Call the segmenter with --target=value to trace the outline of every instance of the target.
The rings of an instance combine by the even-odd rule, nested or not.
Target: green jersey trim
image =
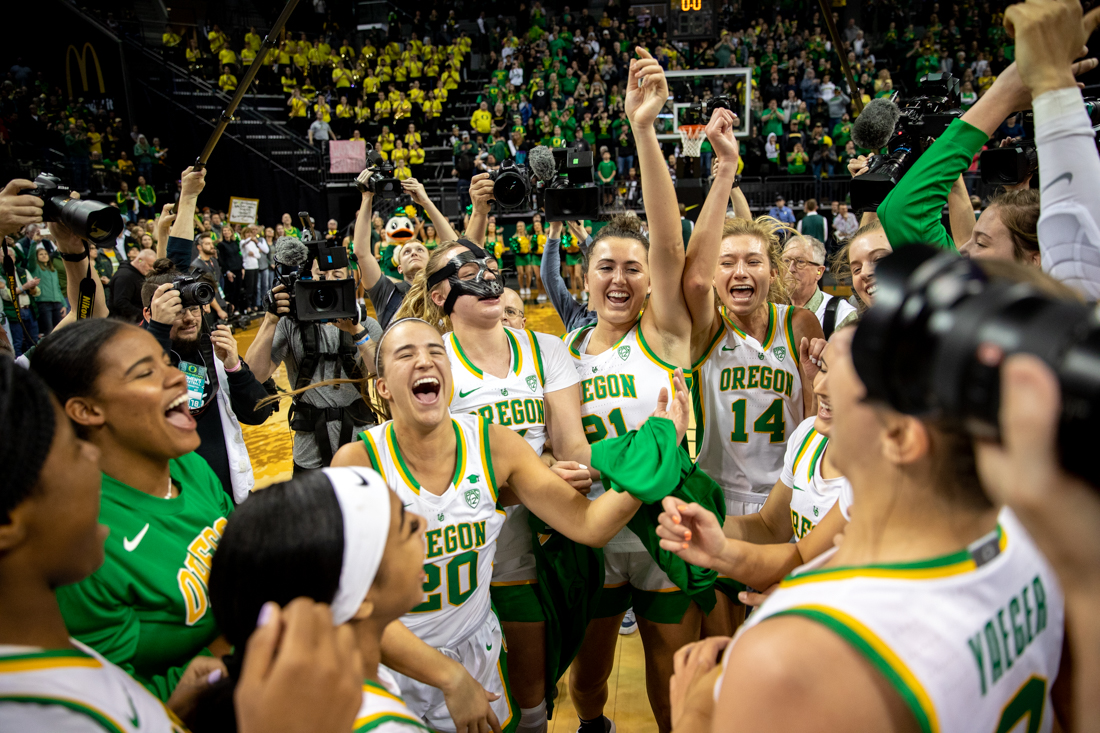
[[[797,467],[799,463],[802,459],[814,437],[818,434],[815,428],[812,427],[797,450],[792,466],[792,470]]]
[[[768,326],[764,337],[761,343],[763,350],[769,349],[776,333],[777,315],[777,309],[774,303],[767,302],[768,314]],[[743,338],[749,338],[748,334],[738,326],[734,322],[732,318],[723,305],[720,312],[725,323],[736,333]]]
[[[697,370],[706,362],[725,336],[725,329],[722,325],[720,316],[720,321],[717,326],[715,333],[710,342],[705,349],[701,357],[692,364],[692,370]]]
[[[511,352],[511,362],[509,371],[518,376],[522,370],[523,362],[522,353],[517,340],[510,330],[504,328],[508,340]],[[451,331],[450,338],[455,347],[455,352],[463,366],[480,379],[484,379],[484,372],[474,364],[472,360],[466,355],[455,333]]]
[[[360,437],[364,445],[373,469],[376,471],[386,480],[378,450],[373,438],[367,430],[360,433]]]
[[[793,326],[793,321],[795,310],[795,306],[788,306],[786,315],[784,320],[785,324],[785,333],[789,351],[794,359],[797,366],[800,365],[799,347],[795,342]],[[773,303],[772,308],[776,308]]]
[[[498,501],[498,495],[497,484],[492,459],[489,431],[490,421],[479,416],[479,429],[481,438],[480,442],[481,458],[484,471],[494,504]]]
[[[103,665],[95,658],[77,649],[61,649],[59,650],[44,650],[37,652],[0,657],[0,674],[6,674],[24,672],[63,667],[76,667],[99,668]]]
[[[417,730],[432,731],[423,722],[411,716],[405,715],[398,713],[380,713],[373,715],[358,719],[354,722],[353,733],[366,733],[373,730],[386,723],[394,723],[403,724]]]
[[[658,357],[648,344],[644,336],[643,329],[640,322],[635,327],[637,331],[638,342],[644,355],[657,365],[670,373],[674,372],[677,367],[670,364]],[[690,369],[686,370],[690,373]]]
[[[878,564],[829,568],[807,571],[795,576],[789,576],[781,582],[780,587],[791,587],[810,583],[842,580],[857,577],[869,577],[908,580],[921,580],[942,578],[974,571],[978,567],[969,551],[964,549],[959,551],[938,557],[915,562]],[[1008,538],[1002,527],[998,525],[997,529],[1000,550],[1003,552],[1007,546]]]
[[[807,472],[807,477],[808,481],[812,481],[817,463],[822,455],[828,443],[828,437],[823,435],[823,439],[819,442],[818,446],[811,459]]]
[[[414,476],[405,462],[399,447],[392,421],[386,427],[386,438],[388,447],[395,460],[398,472],[403,480],[409,488],[419,495],[421,484]],[[453,489],[461,480],[464,469],[466,452],[465,439],[461,429],[457,422],[452,417],[452,425],[456,438],[455,473],[451,482]]]
[[[526,332],[530,340],[535,358],[535,366],[539,381],[540,386],[545,387],[545,370],[541,351],[536,334],[528,328]]]
[[[95,722],[98,726],[109,733],[125,733],[125,728],[105,713],[83,702],[67,698],[38,695],[0,695],[0,702],[46,705],[53,705],[65,708],[78,714],[83,715]]]
[[[838,635],[864,656],[897,691],[912,712],[922,733],[937,733],[940,729],[934,704],[919,680],[908,668],[900,657],[878,636],[858,620],[836,609],[817,605],[805,605],[779,612],[768,618],[787,616],[799,616],[821,624]]]

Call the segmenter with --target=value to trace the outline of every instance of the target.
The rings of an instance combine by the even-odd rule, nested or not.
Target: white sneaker
[[[638,631],[638,626],[634,610],[631,608],[626,613],[621,624],[619,631],[619,635],[630,635]]]
[[[546,302],[547,298],[545,294],[546,293],[540,292],[537,296],[536,301],[537,303],[541,303]]]

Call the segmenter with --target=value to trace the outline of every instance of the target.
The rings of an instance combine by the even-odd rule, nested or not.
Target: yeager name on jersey
[[[210,572],[211,559],[227,523],[227,518],[221,517],[216,520],[213,525],[202,530],[187,547],[187,554],[184,565],[177,573],[178,587],[185,601],[186,615],[185,622],[187,626],[192,626],[202,619],[209,607],[209,602],[207,586]]]
[[[719,390],[724,391],[754,389],[769,390],[781,395],[791,397],[794,380],[793,375],[785,370],[764,365],[756,366],[726,368],[722,369],[719,376]]]
[[[1047,626],[1047,595],[1040,577],[1036,575],[1030,584],[1026,585],[992,616],[985,622],[984,626],[968,639],[968,645],[978,668],[982,696],[986,694],[988,686],[996,684],[1028,647]]]

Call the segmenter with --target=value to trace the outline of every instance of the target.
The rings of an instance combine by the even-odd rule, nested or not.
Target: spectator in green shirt
[[[132,223],[136,220],[134,208],[135,198],[133,192],[129,190],[129,184],[124,180],[120,182],[120,190],[116,192],[116,201],[122,214],[127,221]]]
[[[153,186],[149,185],[145,176],[138,176],[136,195],[139,206],[139,217],[149,219],[153,217],[156,200],[156,195]]]
[[[134,161],[136,165],[139,176],[143,176],[148,180],[152,179],[152,174],[155,151],[144,135],[139,134],[136,142],[133,148]]]
[[[611,158],[611,153],[605,150],[602,154],[602,159],[597,168],[597,174],[601,188],[603,189],[603,200],[605,206],[610,206],[614,201],[615,195],[614,184],[617,172],[617,165]]]
[[[28,273],[39,281],[38,285],[39,291],[35,298],[38,309],[37,317],[40,335],[44,336],[51,333],[66,313],[64,293],[55,264],[44,244],[39,243],[36,247],[35,255],[29,262]]]
[[[788,169],[788,173],[792,175],[801,175],[805,173],[809,158],[805,152],[801,143],[796,141],[792,152],[787,154]]]
[[[834,126],[831,135],[833,142],[837,147],[842,149],[846,148],[847,144],[851,139],[851,133],[852,125],[849,114],[846,111],[842,116],[840,122]]]

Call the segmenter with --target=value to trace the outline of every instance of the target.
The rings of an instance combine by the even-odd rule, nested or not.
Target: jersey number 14
[[[770,443],[781,443],[785,441],[785,422],[783,414],[783,399],[775,399],[772,403],[753,423],[753,429],[755,433],[765,433],[770,434]],[[738,443],[747,443],[750,437],[746,431],[746,399],[740,399],[732,402],[732,411],[734,415],[734,429],[731,434],[731,441]]]

